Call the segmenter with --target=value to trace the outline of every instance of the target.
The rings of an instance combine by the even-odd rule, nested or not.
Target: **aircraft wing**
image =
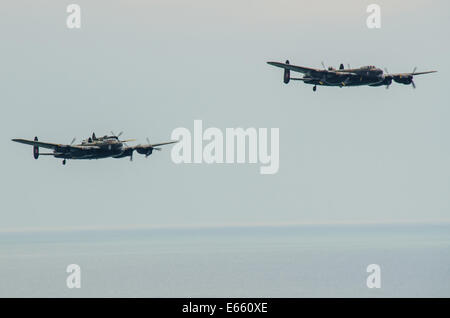
[[[132,153],[135,149],[139,154],[144,154],[147,156],[151,154],[154,149],[157,150],[161,150],[161,149],[156,147],[175,143],[179,142],[177,141],[169,141],[171,142],[166,142],[154,144],[141,145],[133,146],[126,148],[124,152],[128,155],[132,155]]]
[[[12,141],[16,142],[44,148],[51,149],[57,149],[63,147],[68,145],[57,144],[53,143],[49,143],[31,140],[21,139],[12,139]]]
[[[16,142],[44,148],[56,150],[60,150],[62,149],[66,150],[71,148],[73,149],[84,150],[95,149],[99,149],[101,148],[97,146],[93,146],[71,145],[59,144],[43,142],[31,140],[21,139],[12,139],[12,141]]]
[[[310,74],[316,72],[322,72],[325,70],[311,68],[299,66],[297,66],[289,64],[277,62],[266,62],[270,65],[271,65],[285,69],[291,70],[292,71],[299,72],[305,74]]]
[[[334,69],[330,70],[310,68],[306,67],[293,65],[285,63],[275,62],[266,62],[270,65],[297,72],[302,73],[314,78],[323,77],[325,73],[327,74],[331,74],[335,76],[345,77],[351,75],[358,75],[358,74],[348,71],[336,70]],[[310,80],[311,78],[307,79],[293,78],[289,78],[292,80]]]
[[[155,147],[156,147],[169,144],[177,143],[179,141],[169,141],[171,142],[166,142],[155,144],[150,145],[148,146]]]
[[[171,142],[166,142],[154,144],[139,145],[128,147],[135,150],[145,150],[161,146],[171,144],[179,142],[177,141],[169,141]]]
[[[438,72],[436,71],[424,71],[426,72],[421,72],[405,73],[389,74],[390,75],[394,77],[403,77],[419,75],[433,73]]]

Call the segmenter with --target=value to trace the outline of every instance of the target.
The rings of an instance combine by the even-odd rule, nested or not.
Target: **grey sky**
[[[0,74],[1,132],[1,231],[22,228],[112,227],[141,225],[260,224],[327,222],[371,222],[449,220],[450,197],[449,100],[449,1],[377,1],[382,10],[382,29],[369,31],[366,26],[366,6],[375,1],[321,1],[138,1],[74,1],[82,7],[82,30],[68,30],[65,25],[67,1],[18,1],[2,5],[0,27],[1,70]],[[74,136],[80,140],[95,131],[98,135],[124,130],[124,137],[144,142],[147,136],[155,142],[168,140],[173,129],[181,126],[192,129],[194,119],[202,119],[204,127],[280,127],[280,169],[277,175],[259,175],[259,165],[174,165],[170,158],[170,146],[148,158],[136,156],[132,163],[127,160],[70,161],[64,168],[59,160],[51,158],[33,159],[31,147],[12,143],[10,138],[38,138],[51,142],[69,143]],[[337,67],[341,62],[352,66],[375,65],[393,72],[411,72],[416,65],[420,71],[437,69],[438,73],[416,77],[417,89],[394,83],[388,91],[383,88],[320,88],[313,94],[312,86],[299,84],[283,85],[281,71],[266,64],[269,59],[283,61],[287,58],[294,64],[320,67],[320,62]]]

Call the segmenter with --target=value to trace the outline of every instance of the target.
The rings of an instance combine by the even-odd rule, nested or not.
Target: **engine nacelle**
[[[148,148],[137,148],[136,151],[140,154],[142,154],[148,156],[152,154],[153,150],[154,149],[150,147]]]
[[[394,79],[395,82],[400,83],[407,85],[412,83],[413,77],[412,75],[407,75],[409,76],[395,76]]]
[[[386,76],[382,82],[381,81],[380,85],[387,85],[387,86],[391,85],[393,78],[390,76]]]
[[[284,73],[283,82],[286,84],[288,84],[290,80],[290,70],[288,69],[284,69]],[[289,59],[288,61],[287,59],[285,64],[288,64],[289,66]]]
[[[33,146],[33,155],[35,159],[38,159],[39,155],[39,146],[35,146],[37,145]],[[38,141],[38,138],[36,137],[35,136],[34,141]]]
[[[382,86],[387,85],[385,86],[390,86],[392,82],[393,79],[392,76],[383,76],[385,77],[381,77],[380,81],[374,84],[369,84],[369,86],[375,87]]]

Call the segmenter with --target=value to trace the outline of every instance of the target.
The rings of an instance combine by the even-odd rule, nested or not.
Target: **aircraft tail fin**
[[[285,68],[284,70],[284,74],[283,81],[285,84],[288,84],[290,80],[290,70]],[[287,59],[285,64],[289,64],[289,59],[288,61]]]
[[[39,155],[39,146],[35,145],[33,147],[33,155],[35,159],[38,159]],[[36,136],[34,139],[34,141],[38,141],[38,137]]]

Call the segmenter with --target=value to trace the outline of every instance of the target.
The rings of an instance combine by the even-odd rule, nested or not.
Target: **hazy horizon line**
[[[153,225],[149,224],[145,225],[106,226],[84,226],[62,227],[37,227],[9,228],[0,229],[0,234],[5,233],[57,232],[97,231],[116,231],[139,230],[153,230],[164,229],[168,230],[185,229],[203,229],[226,228],[268,228],[306,226],[339,226],[362,225],[435,225],[450,224],[450,219],[439,220],[431,219],[429,220],[406,220],[372,221],[353,221],[349,220],[339,221],[282,222],[259,222],[237,223],[215,223],[193,224],[161,224]]]

